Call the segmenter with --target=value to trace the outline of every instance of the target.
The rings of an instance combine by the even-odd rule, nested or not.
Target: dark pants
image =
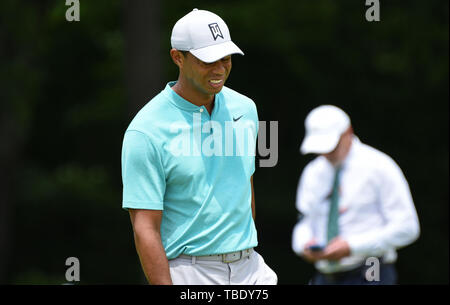
[[[324,274],[317,271],[313,278],[309,284],[312,285],[395,285],[397,282],[397,273],[394,264],[387,264],[381,263],[380,266],[379,281],[368,281],[366,278],[366,273],[369,267],[365,265],[349,271],[342,272],[330,274]]]

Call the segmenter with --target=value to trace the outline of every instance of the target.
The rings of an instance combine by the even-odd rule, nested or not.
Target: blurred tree
[[[129,116],[134,116],[138,110],[154,96],[162,90],[164,81],[162,73],[162,66],[160,42],[161,36],[161,9],[159,1],[155,0],[149,1],[145,0],[125,1],[125,18],[124,22],[126,73],[127,97]]]
[[[154,96],[162,89],[163,82],[161,52],[159,45],[161,29],[160,19],[161,13],[160,3],[156,0],[149,1],[145,0],[139,0],[137,1],[127,1],[125,7],[125,18],[124,23],[126,70],[126,81],[128,112],[128,117],[130,121],[139,110]],[[141,282],[146,283],[145,275],[141,272]]]
[[[23,153],[24,145],[29,139],[34,104],[38,93],[43,74],[33,69],[36,65],[36,53],[37,49],[35,44],[29,44],[28,35],[38,36],[41,34],[37,26],[41,19],[37,13],[42,9],[42,4],[36,3],[27,7],[18,7],[13,1],[5,0],[0,3],[0,81],[1,85],[0,96],[0,195],[0,283],[5,281],[9,270],[8,262],[11,257],[12,238],[16,232],[12,229],[15,217],[13,206],[17,203],[17,188],[15,182],[17,166],[23,161]],[[15,26],[16,22],[22,26]]]

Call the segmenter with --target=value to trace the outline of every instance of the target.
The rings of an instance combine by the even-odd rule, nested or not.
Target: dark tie
[[[340,166],[335,169],[333,187],[330,200],[330,207],[328,219],[327,234],[327,242],[329,242],[334,238],[339,235],[339,228],[338,224],[339,210],[338,206],[339,202],[339,177],[341,168]]]

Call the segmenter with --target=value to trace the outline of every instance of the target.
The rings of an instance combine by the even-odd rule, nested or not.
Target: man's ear
[[[183,67],[184,63],[184,57],[182,53],[180,51],[173,48],[170,50],[170,54],[173,61],[180,69]]]

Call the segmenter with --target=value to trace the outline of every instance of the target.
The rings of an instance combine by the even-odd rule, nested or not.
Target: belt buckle
[[[239,251],[239,257],[236,259],[229,260],[227,259],[227,255],[235,254],[237,253],[234,253],[222,254],[222,262],[225,263],[232,263],[237,261],[241,259],[242,257],[242,251]]]

